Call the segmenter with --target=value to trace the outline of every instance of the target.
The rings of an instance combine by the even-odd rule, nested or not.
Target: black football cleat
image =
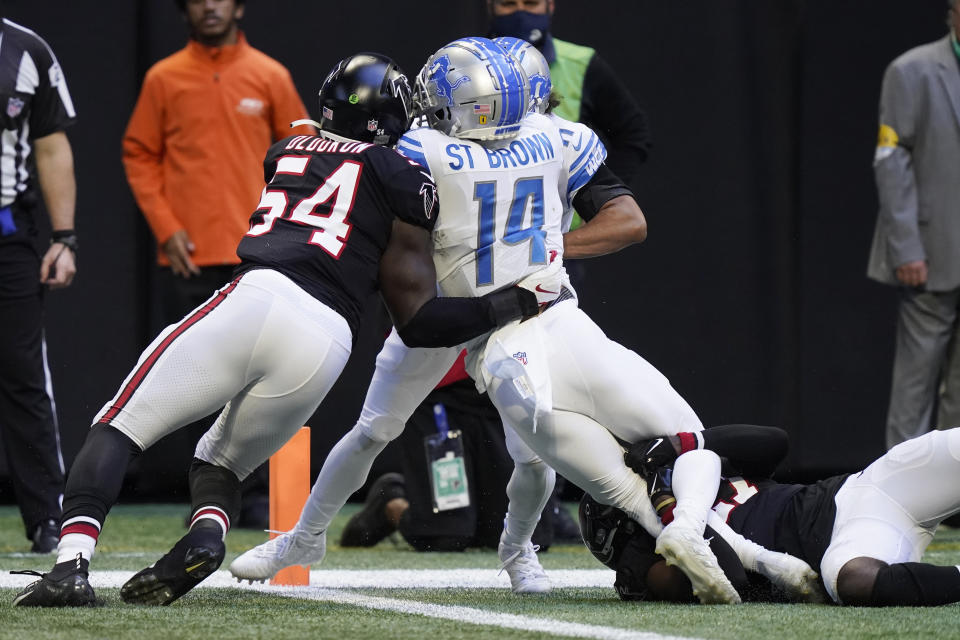
[[[14,599],[13,606],[54,607],[69,607],[96,606],[100,604],[88,580],[88,561],[78,554],[76,559],[56,564],[49,573],[41,573],[34,571],[11,571],[12,574],[35,575],[41,578],[23,589]]]
[[[58,548],[60,529],[58,522],[53,519],[46,519],[38,524],[35,528],[32,537],[31,535],[32,545],[30,551],[33,553],[44,554],[52,552]]]
[[[154,605],[168,605],[185,594],[218,569],[225,556],[225,547],[218,530],[193,529],[177,542],[175,546],[152,566],[137,573],[122,586],[120,594],[123,601],[131,604]]]
[[[340,543],[341,547],[370,547],[375,545],[395,531],[397,527],[386,517],[386,505],[392,499],[405,497],[405,479],[400,473],[387,473],[376,480],[371,487],[362,509],[349,519],[342,532]]]

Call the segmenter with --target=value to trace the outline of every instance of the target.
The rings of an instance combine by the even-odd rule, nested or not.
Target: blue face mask
[[[542,50],[547,41],[551,23],[551,14],[538,14],[520,10],[506,15],[493,17],[490,27],[491,37],[507,36],[525,40]]]

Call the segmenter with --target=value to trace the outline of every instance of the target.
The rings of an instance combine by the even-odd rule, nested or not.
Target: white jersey
[[[481,143],[451,137],[429,128],[415,128],[402,137],[397,147],[400,152],[426,167],[436,181],[441,210],[434,234],[434,259],[441,291],[445,296],[479,296],[511,285],[562,257],[563,245],[562,237],[564,213],[572,198],[568,186],[580,187],[589,180],[599,163],[590,171],[582,159],[578,165],[580,172],[575,175],[570,160],[577,160],[578,153],[566,150],[558,122],[537,114],[530,114],[525,118],[519,135],[515,138]]]
[[[562,232],[566,233],[570,228],[574,211],[572,201],[578,191],[591,180],[607,156],[606,148],[594,131],[584,124],[563,119],[550,113],[547,117],[558,127],[563,145],[564,184],[561,193],[564,193],[564,210],[561,222]]]

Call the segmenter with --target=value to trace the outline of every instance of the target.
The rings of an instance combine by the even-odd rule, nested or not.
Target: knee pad
[[[933,431],[916,438],[903,442],[889,450],[885,456],[888,460],[904,467],[917,467],[926,464],[933,455],[936,444],[935,440],[945,435],[946,432]]]
[[[384,415],[368,416],[362,415],[354,429],[358,429],[360,434],[371,440],[382,443],[388,443],[399,437],[403,431],[405,426],[404,422],[390,415]]]

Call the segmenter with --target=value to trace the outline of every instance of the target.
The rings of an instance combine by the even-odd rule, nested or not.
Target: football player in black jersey
[[[189,532],[154,565],[136,574],[120,590],[124,602],[169,605],[218,568],[224,556],[224,537],[239,508],[239,482],[283,445],[314,411],[343,369],[356,334],[364,298],[379,288],[400,337],[410,347],[454,346],[515,319],[536,315],[543,300],[533,292],[537,287],[560,291],[559,282],[524,282],[478,298],[437,298],[431,239],[438,209],[435,182],[421,167],[390,148],[411,123],[409,82],[393,61],[379,54],[360,54],[344,59],[330,72],[320,92],[320,135],[290,137],[271,146],[264,163],[265,188],[237,254],[242,258],[234,280],[176,325],[171,325],[148,347],[114,399],[100,410],[67,480],[57,561],[52,570],[27,586],[14,600],[19,606],[85,606],[97,601],[87,579],[88,565],[107,512],[116,501],[129,461],[157,440],[184,425],[224,407],[214,425],[200,440],[190,472],[192,514]]]
[[[939,523],[960,510],[960,428],[929,433],[896,446],[859,473],[834,476],[813,484],[780,484],[769,477],[786,452],[786,433],[776,428],[732,425],[705,430],[699,443],[691,435],[638,443],[625,455],[627,464],[642,474],[660,478],[659,502],[669,504],[662,482],[670,476],[664,470],[679,453],[701,446],[715,451],[725,458],[725,475],[720,484],[714,509],[735,531],[765,547],[795,555],[819,571],[825,591],[836,604],[868,606],[936,606],[960,601],[960,567],[935,565],[919,562]],[[584,498],[579,512],[585,543],[600,561],[617,571],[617,590],[623,599],[694,601],[684,575],[654,553],[654,540],[621,512]],[[776,599],[778,595],[755,578],[747,599]],[[724,564],[733,581],[738,567]],[[932,491],[930,487],[951,487],[953,491]]]

